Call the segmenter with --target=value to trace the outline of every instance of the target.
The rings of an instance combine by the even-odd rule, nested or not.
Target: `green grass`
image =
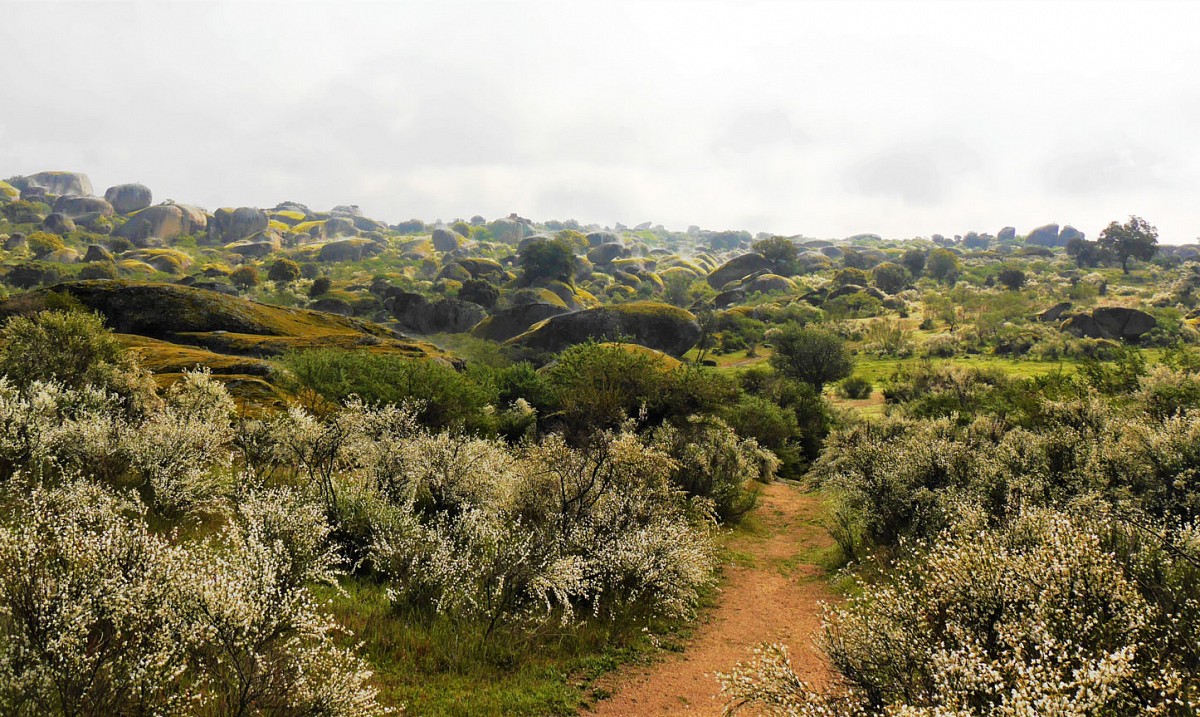
[[[930,359],[936,364],[946,364],[965,367],[984,368],[997,368],[1014,377],[1026,378],[1044,375],[1060,370],[1072,372],[1077,368],[1079,362],[1068,359],[1057,361],[1043,361],[1027,359],[1015,359],[992,355],[980,354],[937,359]],[[889,378],[904,365],[914,365],[923,360],[918,358],[877,358],[860,356],[856,359],[854,373],[872,381],[878,391],[879,383]]]
[[[479,628],[438,617],[402,615],[392,608],[383,586],[367,579],[347,578],[339,590],[322,586],[314,589],[319,599],[326,602],[334,617],[352,633],[341,638],[346,646],[360,645],[358,649],[376,673],[373,681],[385,706],[405,706],[406,714],[436,717],[484,715],[576,715],[578,710],[605,695],[593,687],[599,677],[632,660],[646,660],[656,649],[636,625],[617,634],[599,625],[545,629],[536,632],[514,629],[511,634],[497,634],[484,642]],[[683,635],[682,626],[652,625],[651,630],[666,635],[668,647]]]

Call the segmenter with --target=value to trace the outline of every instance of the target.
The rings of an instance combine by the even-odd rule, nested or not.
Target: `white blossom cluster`
[[[1106,523],[1049,510],[1025,510],[1004,527],[967,536],[948,535],[900,566],[884,584],[866,586],[842,606],[826,608],[823,648],[845,681],[833,690],[819,691],[800,680],[790,666],[785,649],[778,645],[761,648],[755,660],[722,677],[731,712],[752,705],[780,715],[1034,716],[1043,715],[1195,715],[1200,708],[1200,688],[1195,675],[1195,620],[1200,602],[1195,590],[1200,554],[1193,545],[1167,557],[1146,546],[1139,559],[1154,561],[1156,570],[1191,573],[1185,584],[1175,584],[1170,601],[1155,601],[1140,589],[1152,572],[1133,569],[1111,550]]]
[[[623,630],[656,616],[687,616],[714,575],[714,501],[690,498],[679,482],[711,465],[717,478],[740,489],[748,479],[771,479],[776,458],[719,422],[699,423],[680,433],[637,436],[629,427],[574,447],[557,436],[519,443],[427,431],[416,421],[420,406],[367,406],[355,400],[321,418],[297,408],[280,414],[241,420],[223,384],[204,371],[188,373],[140,411],[105,391],[34,381],[19,389],[0,376],[0,710],[13,714],[142,715],[364,715],[381,713],[365,662],[334,639],[340,629],[308,590],[315,583],[335,584],[347,569],[384,581],[397,608],[445,616],[486,637],[500,629],[522,630],[594,619]]]

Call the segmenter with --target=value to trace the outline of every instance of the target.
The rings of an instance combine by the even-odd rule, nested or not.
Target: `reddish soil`
[[[823,578],[824,570],[811,561],[815,550],[828,547],[832,542],[818,522],[821,512],[820,499],[789,484],[777,483],[762,487],[759,504],[750,520],[750,529],[739,529],[725,541],[735,563],[726,567],[716,606],[681,653],[669,656],[652,665],[627,667],[599,685],[613,693],[613,697],[595,705],[590,713],[604,717],[644,717],[658,715],[720,715],[724,706],[715,672],[729,672],[739,661],[749,660],[753,646],[766,642],[782,642],[788,646],[794,668],[801,678],[818,685],[828,682],[830,670],[814,643],[820,628],[820,602],[834,599]]]

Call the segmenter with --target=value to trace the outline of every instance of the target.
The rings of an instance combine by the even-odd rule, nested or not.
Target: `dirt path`
[[[658,715],[721,715],[723,704],[714,672],[728,672],[737,662],[749,659],[751,647],[763,642],[782,642],[788,645],[795,670],[802,678],[819,685],[829,677],[828,668],[813,643],[820,627],[819,601],[833,598],[821,577],[824,571],[810,561],[814,551],[832,544],[824,529],[816,523],[820,513],[819,499],[783,482],[765,486],[748,529],[739,529],[726,543],[736,563],[727,566],[718,602],[708,621],[700,626],[683,652],[652,665],[626,668],[602,686],[614,692],[613,697],[597,704],[590,714],[606,717],[640,717]]]

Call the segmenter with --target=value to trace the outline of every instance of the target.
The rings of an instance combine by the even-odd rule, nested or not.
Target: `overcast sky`
[[[1200,230],[1200,2],[908,2],[609,1],[320,3],[0,2],[0,177],[58,168],[86,172],[99,194],[110,184],[140,180],[162,198],[208,207],[301,201],[318,210],[349,202],[384,221],[520,214],[531,218],[732,228],[828,238],[868,231],[901,238],[1069,222],[1093,237],[1109,221],[1138,213],[1159,226],[1164,242],[1194,241]]]

